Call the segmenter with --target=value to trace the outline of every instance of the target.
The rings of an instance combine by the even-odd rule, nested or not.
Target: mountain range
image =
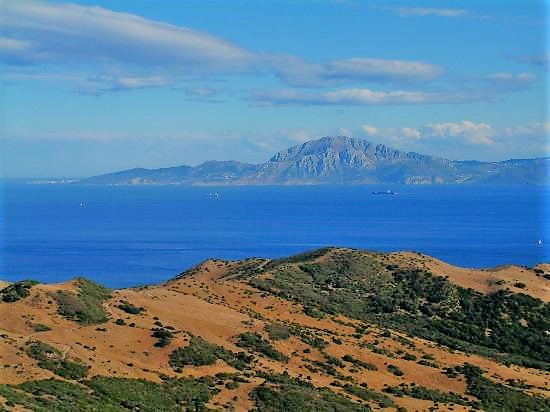
[[[496,162],[466,161],[455,161],[433,156],[393,149],[382,144],[376,144],[363,139],[343,136],[327,136],[288,148],[277,153],[266,162],[258,164],[252,164],[235,161],[207,161],[195,167],[185,165],[155,169],[136,168],[79,180],[83,184],[131,185],[146,184],[173,185],[303,185],[326,184],[532,184],[548,184],[550,180],[548,172],[550,158],[524,159],[515,159]]]

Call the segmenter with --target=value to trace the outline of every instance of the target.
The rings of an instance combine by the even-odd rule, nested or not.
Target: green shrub
[[[36,324],[31,324],[32,329],[36,332],[42,332],[51,330],[52,329],[48,326],[44,324],[38,323],[34,323]]]
[[[355,385],[347,384],[343,386],[345,391],[363,400],[368,401],[373,401],[377,403],[381,408],[386,408],[395,407],[394,402],[388,397],[382,394],[364,387],[357,386]]]
[[[521,366],[550,370],[550,336],[544,332],[550,329],[550,304],[524,294],[503,290],[490,294],[485,294],[450,283],[447,279],[420,269],[387,268],[366,252],[351,250],[328,255],[326,249],[281,261],[273,261],[263,269],[269,269],[269,277],[253,277],[248,281],[251,285],[261,290],[302,304],[304,308],[331,315],[343,314],[349,317],[368,322],[373,322],[384,328],[396,329],[414,336],[418,336],[458,350],[476,353],[503,362],[517,364]],[[320,256],[325,256],[322,261],[316,259]]]
[[[143,307],[137,307],[128,302],[124,302],[116,306],[118,307],[118,308],[129,314],[131,314],[136,315],[141,313],[144,309]]]
[[[30,290],[32,286],[36,285],[38,282],[31,280],[23,280],[9,285],[2,289],[0,291],[1,300],[4,302],[9,303],[15,302],[26,297],[30,294]]]
[[[161,328],[154,328],[153,327],[151,336],[157,339],[157,342],[153,345],[156,347],[164,347],[168,345],[171,341],[173,338],[173,333],[169,330],[163,327],[159,327]]]
[[[409,353],[405,353],[405,355],[403,357],[404,360],[411,361],[416,361],[418,357],[413,354]]]
[[[175,349],[169,356],[169,362],[173,369],[176,370],[187,365],[192,365],[196,366],[209,365],[213,364],[217,359],[221,359],[234,368],[241,370],[246,368],[253,359],[243,352],[234,353],[220,346],[208,342],[198,336],[193,335],[187,347]]]
[[[255,401],[257,410],[264,412],[315,412],[319,411],[358,412],[371,412],[370,407],[356,403],[339,394],[337,394],[325,388],[321,389],[295,385],[283,384],[274,386],[263,384],[251,390],[251,398]]]
[[[512,412],[523,411],[550,411],[550,399],[537,396],[531,396],[526,394],[519,390],[507,387],[501,384],[495,383],[483,376],[483,371],[478,367],[466,363],[461,370],[465,377],[467,382],[467,393],[480,399],[481,408],[490,411]]]
[[[371,371],[375,371],[378,370],[377,366],[373,364],[366,362],[360,360],[348,354],[342,357],[342,360],[353,364],[354,366],[366,369]]]
[[[188,346],[174,350],[170,355],[170,364],[174,367],[180,367],[187,365],[201,366],[214,364],[218,358],[217,353],[218,347],[209,343],[197,336],[193,336]]]
[[[467,398],[458,394],[452,393],[447,393],[437,390],[427,388],[422,386],[414,385],[407,385],[403,384],[397,387],[385,387],[383,391],[399,397],[406,396],[418,399],[429,400],[438,403],[453,403],[465,406],[470,406],[475,408],[479,408],[479,403],[471,401]]]
[[[83,278],[79,278],[75,281],[79,290],[77,294],[67,291],[59,291],[54,295],[58,304],[58,312],[65,317],[85,325],[107,322],[107,315],[101,304],[110,297],[109,290],[93,282]]]
[[[80,385],[58,380],[29,381],[17,386],[0,385],[0,396],[6,399],[6,406],[18,406],[25,409],[40,412],[57,411],[61,412],[84,411],[96,411],[121,412],[129,410],[147,412],[184,410],[189,411],[207,411],[206,404],[211,398],[214,390],[212,382],[207,379],[167,379],[160,383],[137,379],[128,379],[97,376],[88,381],[83,381]]]
[[[40,342],[33,342],[26,347],[25,349],[28,356],[38,361],[38,366],[42,368],[47,369],[60,376],[69,379],[80,379],[86,376],[90,367],[79,362],[64,359],[59,351],[46,343]]]
[[[387,366],[387,370],[396,376],[402,376],[405,374],[396,366],[391,364]]]
[[[254,352],[260,353],[268,357],[277,361],[283,361],[287,362],[288,358],[273,348],[270,343],[263,339],[261,335],[257,333],[246,332],[238,336],[237,346],[247,349]]]
[[[268,333],[271,339],[276,340],[284,340],[288,339],[291,335],[291,331],[290,331],[289,327],[281,323],[273,323],[266,325],[265,329]]]

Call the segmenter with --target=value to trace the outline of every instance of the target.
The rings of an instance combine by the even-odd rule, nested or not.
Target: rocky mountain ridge
[[[207,161],[195,167],[181,166],[156,169],[139,168],[82,179],[77,183],[118,185],[137,184],[194,185],[300,185],[323,184],[546,184],[550,181],[548,172],[549,158],[510,160],[498,162],[458,161],[411,152],[404,152],[357,138],[342,136],[328,136],[288,148],[279,152],[266,162],[259,164],[251,164],[234,161]]]

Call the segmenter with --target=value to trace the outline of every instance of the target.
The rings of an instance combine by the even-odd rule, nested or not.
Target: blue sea
[[[239,259],[254,256],[274,258],[331,245],[385,251],[412,250],[427,253],[457,265],[472,267],[487,267],[511,263],[527,265],[550,261],[549,210],[550,191],[549,187],[389,186],[216,187],[43,185],[10,183],[1,185],[0,230],[0,279],[13,281],[28,278],[46,282],[57,282],[81,275],[116,288],[164,281],[207,258]],[[397,195],[373,195],[372,191],[392,189]],[[537,241],[548,237],[547,246],[537,247]]]

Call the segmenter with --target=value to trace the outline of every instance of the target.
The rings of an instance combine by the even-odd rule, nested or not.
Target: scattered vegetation
[[[187,346],[183,348],[179,348],[175,350],[170,354],[169,361],[170,365],[177,371],[187,365],[201,366],[214,364],[217,359],[222,359],[231,366],[241,370],[246,368],[251,361],[251,358],[243,352],[234,353],[220,346],[208,342],[198,336],[193,336]]]
[[[270,338],[274,340],[284,340],[288,339],[291,335],[291,330],[285,324],[276,322],[277,323],[271,323],[267,325],[265,329],[268,333]]]
[[[367,253],[359,251],[347,251],[324,257],[322,262],[314,260],[322,251],[299,256],[281,261],[272,261],[269,265],[269,277],[256,277],[249,280],[250,284],[257,288],[300,303],[307,308],[313,308],[330,315],[341,314],[368,322],[374,322],[383,327],[395,329],[440,343],[454,349],[478,353],[498,360],[536,368],[550,370],[550,336],[544,332],[550,329],[550,305],[527,295],[503,290],[487,295],[452,284],[446,279],[418,269],[401,269],[390,265],[384,266]]]
[[[158,383],[136,379],[127,379],[97,376],[88,381],[84,381],[79,385],[64,381],[54,380],[29,381],[17,386],[5,385],[0,385],[0,396],[6,399],[6,406],[9,408],[17,406],[39,412],[59,411],[63,412],[76,411],[104,411],[121,412],[130,410],[146,412],[183,410],[192,411],[207,411],[205,403],[210,400],[215,389],[209,379],[165,379],[162,383]]]
[[[307,382],[292,378],[287,375],[267,375],[266,383],[254,388],[251,392],[251,397],[255,402],[258,411],[273,412],[279,411],[283,412],[315,412],[319,411],[358,412],[370,412],[371,408],[366,405],[358,404],[343,396],[335,393],[326,388],[316,388]]]
[[[154,328],[153,327],[151,336],[157,339],[157,343],[156,341],[154,345],[156,347],[164,347],[168,345],[171,341],[172,340],[174,335],[173,334],[170,330],[166,328],[161,326],[161,327]]]
[[[366,369],[367,370],[374,371],[378,370],[377,366],[373,364],[366,362],[360,360],[350,355],[343,355],[342,360],[350,363],[357,367]]]
[[[512,412],[521,411],[546,411],[550,410],[550,398],[545,398],[528,395],[519,390],[511,388],[501,384],[496,383],[488,379],[483,376],[483,370],[473,365],[465,363],[461,371],[465,376],[467,383],[467,393],[476,397],[480,400],[481,408],[490,411]]]
[[[33,331],[38,332],[43,332],[51,330],[52,329],[48,326],[44,324],[38,323],[35,323],[31,324]]]
[[[267,341],[263,339],[261,335],[256,333],[247,332],[239,335],[238,336],[237,346],[251,350],[249,351],[260,353],[274,360],[279,361],[286,361],[289,359],[281,353],[274,349],[271,344]]]
[[[418,399],[429,400],[438,403],[451,403],[479,408],[479,403],[471,401],[465,397],[455,393],[446,393],[438,390],[430,389],[425,387],[412,384],[412,385],[401,384],[401,385],[393,387],[388,387],[384,388],[384,392],[400,397],[406,396]]]
[[[85,325],[101,323],[108,321],[107,315],[101,304],[110,297],[109,290],[95,283],[84,278],[78,278],[76,282],[79,292],[75,293],[67,291],[58,291],[54,296],[59,306],[58,310],[60,314],[69,319]]]
[[[403,376],[404,374],[404,373],[401,369],[394,365],[391,364],[387,366],[387,370],[396,376]]]
[[[10,303],[15,302],[26,297],[30,294],[30,290],[32,286],[36,285],[38,282],[31,280],[25,280],[11,284],[0,290],[0,294],[2,302]]]
[[[365,387],[347,384],[342,387],[345,391],[363,400],[368,401],[374,401],[382,408],[396,407],[394,403],[389,397],[385,395]]]
[[[128,302],[123,302],[117,306],[120,309],[129,314],[131,314],[136,315],[141,313],[144,309],[143,307],[137,307]]]
[[[318,332],[309,328],[297,324],[293,324],[289,326],[289,328],[292,334],[300,338],[301,341],[317,349],[323,349],[327,346],[327,342],[320,336]]]
[[[44,369],[47,369],[60,376],[69,379],[80,379],[86,376],[89,368],[88,366],[76,361],[64,359],[61,353],[53,347],[43,342],[33,342],[25,348],[26,353],[32,358],[38,361],[38,366]]]

